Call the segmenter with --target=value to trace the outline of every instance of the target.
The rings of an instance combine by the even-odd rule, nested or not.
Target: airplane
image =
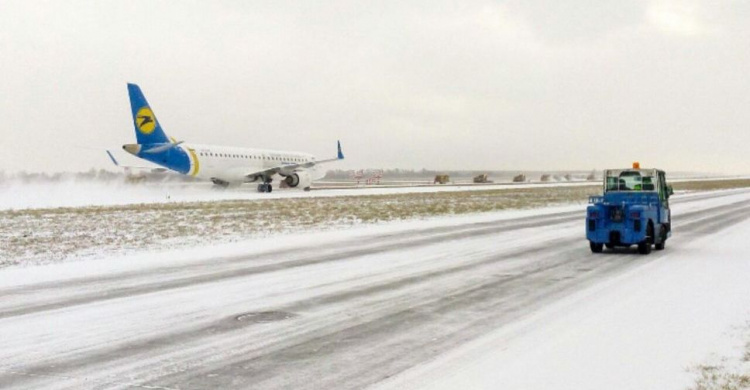
[[[282,179],[289,188],[300,188],[309,191],[312,182],[323,178],[325,174],[320,165],[344,159],[340,141],[337,142],[337,157],[318,161],[313,155],[300,152],[291,152],[222,146],[190,144],[167,137],[149,104],[137,84],[127,83],[137,143],[121,146],[125,151],[135,156],[176,172],[200,178],[206,178],[221,188],[237,184],[259,182],[257,190],[262,193],[269,193],[273,191],[272,183],[275,177]]]

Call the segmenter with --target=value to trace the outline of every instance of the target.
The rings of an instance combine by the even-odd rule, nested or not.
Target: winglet
[[[111,160],[114,164],[115,166],[119,166],[119,164],[115,158],[114,157],[109,150],[106,150],[106,152]]]
[[[343,155],[340,141],[337,141],[338,151],[338,159],[340,160],[344,159],[344,153]]]

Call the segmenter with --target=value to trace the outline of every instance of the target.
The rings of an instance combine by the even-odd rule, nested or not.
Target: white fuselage
[[[306,153],[232,147],[209,145],[189,144],[185,143],[178,146],[188,154],[190,161],[190,168],[189,175],[208,179],[219,179],[227,182],[242,183],[252,181],[253,178],[247,175],[275,167],[292,164],[302,164],[316,161],[315,157]],[[316,166],[309,168],[297,168],[309,173],[312,180],[318,180],[326,174]]]

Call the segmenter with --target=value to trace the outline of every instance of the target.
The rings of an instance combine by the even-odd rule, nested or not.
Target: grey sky
[[[627,166],[633,160],[670,170],[750,174],[750,80],[750,1],[542,1],[296,2],[92,1],[0,1],[0,171],[70,171],[109,166],[104,152],[78,147],[115,148],[135,141],[125,83],[139,83],[168,135],[190,142],[309,151],[321,157],[334,156],[336,139],[343,142],[348,160],[332,167],[471,169],[585,169]]]

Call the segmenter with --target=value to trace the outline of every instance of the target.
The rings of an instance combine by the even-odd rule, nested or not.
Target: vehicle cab
[[[653,245],[658,250],[664,249],[666,240],[671,236],[671,218],[669,204],[669,198],[673,193],[672,187],[667,185],[665,172],[657,169],[641,169],[639,163],[634,163],[632,169],[605,170],[603,175],[604,179],[604,187],[603,196],[590,196],[586,219],[586,234],[592,252],[601,253],[605,245],[608,249],[638,245],[639,254],[649,254]]]

